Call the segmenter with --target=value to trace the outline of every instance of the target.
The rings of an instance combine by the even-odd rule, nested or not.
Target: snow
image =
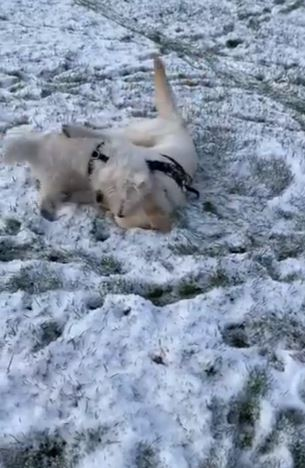
[[[58,222],[50,223],[40,217],[37,207],[37,189],[27,166],[0,167],[0,466],[4,468],[72,467],[81,468],[156,468],[305,467],[305,368],[305,291],[304,287],[305,203],[304,129],[305,13],[303,2],[209,0],[153,2],[143,0],[108,2],[104,0],[2,0],[0,8],[0,133],[3,138],[32,130],[58,130],[64,121],[90,122],[102,127],[124,123],[129,118],[153,115],[152,54],[161,49],[175,93],[193,134],[201,160],[196,182],[202,196],[179,214],[175,228],[167,235],[138,230],[122,231],[108,219],[97,218],[93,208],[64,207]]]

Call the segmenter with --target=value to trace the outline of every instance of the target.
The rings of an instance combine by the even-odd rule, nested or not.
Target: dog
[[[154,57],[154,73],[156,97],[157,118],[151,119],[143,119],[122,129],[111,129],[101,132],[85,127],[74,125],[64,125],[62,129],[64,135],[71,139],[88,138],[98,138],[102,140],[105,135],[117,140],[117,147],[116,156],[104,160],[97,158],[90,175],[92,188],[99,196],[100,201],[106,204],[112,213],[117,224],[124,228],[138,227],[166,231],[170,231],[172,224],[170,216],[178,207],[184,206],[186,199],[186,191],[192,191],[197,197],[200,193],[191,187],[192,179],[198,164],[198,156],[191,137],[177,108],[171,87],[167,79],[164,65],[160,58]]]
[[[197,192],[188,185],[197,165],[197,155],[192,141],[177,110],[170,86],[166,78],[164,66],[160,59],[156,58],[154,62],[155,71],[156,103],[159,116],[155,119],[146,119],[121,129],[108,129],[98,132],[84,127],[67,125],[63,126],[63,134],[34,135],[13,140],[5,150],[5,162],[12,163],[28,161],[31,166],[34,174],[40,183],[40,213],[50,221],[54,221],[59,206],[65,202],[96,204],[102,211],[110,209],[118,225],[124,228],[139,227],[159,230],[165,232],[171,229],[169,214],[184,203],[186,190]]]
[[[101,215],[110,210],[101,190],[94,190],[92,184],[98,172],[94,169],[97,164],[105,163],[109,160],[118,161],[123,151],[127,161],[135,155],[135,151],[139,150],[126,137],[107,131],[98,137],[86,137],[68,138],[62,134],[52,133],[48,134],[30,133],[20,137],[10,138],[5,146],[4,161],[9,164],[29,162],[34,176],[39,182],[40,190],[40,214],[49,221],[57,220],[57,211],[64,202],[95,205]],[[138,163],[133,169],[129,164],[128,171],[134,169],[133,175],[135,183],[141,188],[144,167],[140,168]],[[153,219],[160,217],[153,206],[153,202],[148,195],[145,204],[154,224]],[[161,231],[166,229],[162,226],[155,221]],[[131,196],[126,190],[125,196]]]
[[[95,205],[100,214],[110,210],[99,183],[98,189],[94,189],[94,176],[99,174],[95,167],[106,162],[110,159],[118,162],[124,151],[124,160],[129,161],[128,170],[139,190],[142,189],[143,172],[146,168],[145,161],[142,168],[137,162],[136,167],[130,166],[130,160],[135,157],[136,151],[141,151],[139,147],[135,147],[125,136],[116,134],[114,137],[110,131],[104,133],[97,138],[89,137],[68,138],[64,135],[55,133],[45,134],[34,133],[17,138],[9,139],[4,152],[4,161],[9,164],[29,162],[34,176],[39,182],[40,190],[40,214],[49,221],[57,220],[57,211],[64,202]],[[148,193],[144,203],[151,219],[151,225],[160,230],[168,230],[161,224],[162,218]],[[126,189],[125,198],[131,197],[131,193]],[[132,224],[140,224],[135,222],[135,217]]]

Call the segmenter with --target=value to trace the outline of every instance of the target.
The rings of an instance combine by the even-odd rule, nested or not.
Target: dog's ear
[[[144,205],[144,210],[149,220],[152,229],[154,229],[166,233],[170,231],[172,227],[172,223],[170,219],[168,214],[164,213],[160,207],[156,203],[154,198],[152,194],[150,194],[145,198]]]

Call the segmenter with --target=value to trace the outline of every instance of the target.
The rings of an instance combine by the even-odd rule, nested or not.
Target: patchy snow
[[[59,221],[50,223],[38,216],[37,190],[28,168],[0,166],[0,373],[0,467],[7,468],[73,467],[80,468],[232,468],[262,467],[300,468],[305,466],[305,168],[304,161],[305,139],[305,8],[301,1],[173,0],[152,2],[143,0],[108,2],[101,0],[2,0],[0,7],[0,133],[7,136],[32,129],[55,130],[66,121],[92,122],[101,126],[116,125],[130,118],[154,115],[151,54],[161,49],[175,92],[195,138],[202,163],[196,181],[202,200],[191,203],[180,215],[174,230],[167,236],[139,230],[123,232],[108,219],[97,218],[93,208],[65,207]]]

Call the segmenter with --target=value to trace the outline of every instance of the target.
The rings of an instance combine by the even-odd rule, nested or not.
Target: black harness
[[[198,199],[200,195],[199,191],[192,187],[191,188],[192,180],[191,176],[189,176],[181,165],[171,157],[164,154],[160,155],[165,158],[169,161],[167,162],[156,160],[146,160],[146,163],[150,171],[153,172],[158,171],[163,173],[169,177],[173,179],[183,192],[190,192],[195,194]],[[94,169],[94,162],[97,160],[102,162],[107,163],[110,158],[102,152],[103,142],[98,145],[92,153],[88,162],[88,175],[91,175]]]
[[[195,194],[198,199],[200,195],[199,191],[191,187],[192,182],[192,178],[186,172],[182,166],[179,163],[169,156],[164,154],[161,154],[162,157],[167,158],[169,162],[165,162],[157,160],[146,160],[148,167],[152,172],[157,171],[161,172],[173,179],[183,192],[187,191]]]
[[[94,162],[97,160],[107,163],[109,159],[109,157],[104,154],[101,150],[101,149],[104,145],[104,142],[100,142],[102,143],[98,144],[94,151],[92,153],[89,159],[88,164],[88,170],[87,168],[88,175],[91,175],[93,173],[94,167]]]

